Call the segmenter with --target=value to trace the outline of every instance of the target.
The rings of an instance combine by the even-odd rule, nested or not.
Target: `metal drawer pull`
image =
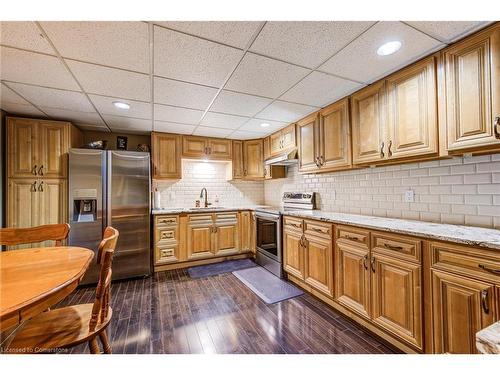
[[[166,224],[173,223],[175,223],[175,219],[171,219],[167,220],[168,219],[163,219],[162,222]]]
[[[41,165],[38,171],[38,175],[43,176],[43,165]]]
[[[323,166],[325,162],[324,156],[322,154],[319,158],[320,167],[321,166]]]
[[[43,188],[43,181],[41,182],[40,183],[38,187],[38,191],[40,192],[43,192],[44,191]]]
[[[347,235],[345,235],[344,238],[354,241],[360,241],[358,237]]]
[[[173,255],[173,251],[171,250],[162,250],[161,252],[161,256],[164,257],[171,256]]]
[[[498,275],[500,275],[500,269],[496,269],[490,268],[487,266],[483,264],[479,264],[478,267],[488,272]]]
[[[495,117],[494,125],[494,129],[495,137],[498,139],[500,139],[500,117]]]
[[[392,140],[390,140],[388,146],[388,156],[391,157],[392,155],[391,147],[392,145]]]
[[[489,314],[488,297],[488,290],[483,290],[481,293],[481,303],[483,310],[485,314]]]
[[[170,239],[174,238],[174,237],[173,233],[163,233],[162,235],[162,239]]]
[[[36,192],[37,189],[36,188],[37,181],[35,181],[31,184],[30,188],[30,192]]]
[[[403,247],[401,246],[396,246],[386,243],[384,243],[384,247],[391,250],[403,250]]]
[[[33,169],[32,167],[31,173],[36,176],[37,174],[37,165],[34,165]]]
[[[363,258],[363,265],[365,270],[368,270],[368,265],[367,263],[368,259],[368,255],[365,255]]]
[[[374,273],[375,273],[375,261],[376,261],[375,257],[372,257],[371,262],[371,268]]]
[[[290,223],[288,224],[290,225],[297,228],[301,228],[301,225],[300,224]]]
[[[384,142],[381,143],[380,154],[381,158],[384,158],[385,157],[384,148],[384,144],[385,146]]]
[[[319,228],[312,228],[312,230],[313,230],[320,233],[327,234],[328,234],[328,230],[325,231]]]

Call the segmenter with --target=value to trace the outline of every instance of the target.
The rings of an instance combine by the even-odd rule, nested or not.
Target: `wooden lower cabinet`
[[[432,302],[434,353],[476,353],[475,334],[480,330],[496,322],[495,315],[495,307],[496,303],[495,288],[493,284],[436,270],[431,270]]]
[[[254,213],[250,211],[241,211],[240,214],[240,252],[246,252],[250,251],[255,252],[255,226]]]
[[[373,323],[385,329],[418,348],[423,350],[423,325],[421,276],[422,268],[420,264],[412,263],[399,260],[386,256],[377,255],[372,256],[371,297],[372,301],[371,318]]]
[[[333,255],[332,240],[318,237],[306,234],[304,240],[305,245],[304,264],[304,281],[318,290],[329,296],[333,297]]]
[[[154,232],[154,266],[176,262],[180,260],[179,251],[179,216],[156,215],[154,221],[155,225]]]
[[[285,229],[283,233],[283,247],[284,251],[283,258],[284,256],[283,262],[284,270],[290,274],[300,279],[304,279],[304,252],[302,243],[302,239],[303,235],[302,232],[294,231],[290,231]]]
[[[188,215],[187,228],[187,258],[188,260],[213,257],[215,254],[213,243],[214,224],[212,215]]]
[[[337,240],[335,252],[336,266],[336,282],[335,286],[336,294],[336,300],[341,304],[360,315],[369,318],[370,314],[370,280],[369,257],[369,248],[362,246],[357,246],[340,239],[341,240]]]
[[[238,218],[237,213],[220,213],[213,215],[215,216],[214,235],[214,252],[215,256],[234,254],[239,252],[239,239]]]

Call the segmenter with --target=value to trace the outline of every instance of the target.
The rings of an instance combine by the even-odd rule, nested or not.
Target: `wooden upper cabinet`
[[[267,160],[269,157],[270,159],[271,153],[270,136],[267,137],[263,139],[264,156],[264,160]]]
[[[385,82],[381,81],[373,84],[363,89],[352,95],[351,99],[352,123],[353,164],[373,163],[384,159],[387,151],[385,141],[385,130],[387,122],[385,98]]]
[[[209,138],[197,136],[182,136],[182,156],[189,158],[197,158],[221,160],[231,160],[232,154],[232,141],[228,139],[213,138]]]
[[[181,157],[180,153],[181,149],[181,136],[176,134],[156,133],[155,131],[152,135],[152,145],[153,179],[180,179],[182,175]]]
[[[16,119],[8,118],[7,120],[8,158],[8,177],[34,177],[39,166],[37,164],[38,151],[37,134],[37,126],[34,126],[33,120],[23,119]]]
[[[279,132],[274,133],[269,136],[270,150],[270,152],[271,156],[279,154],[282,152],[282,135],[281,131],[277,131]]]
[[[302,172],[314,171],[319,169],[318,159],[319,155],[318,134],[318,117],[317,112],[309,116],[308,116],[297,123],[298,133],[298,145],[299,171]]]
[[[48,121],[41,121],[38,123],[39,155],[38,175],[43,177],[54,178],[67,178],[67,154],[69,147],[69,124],[65,123],[60,123]]]
[[[232,154],[232,141],[228,139],[210,138],[208,140],[208,155],[210,159],[231,160]]]
[[[386,79],[387,91],[387,101],[388,117],[386,143],[386,157],[390,159],[437,154],[438,149],[437,96],[436,73],[436,58],[432,56],[414,64],[407,68],[400,71]]]
[[[291,150],[297,147],[296,132],[296,124],[292,124],[279,131],[274,133],[269,136],[269,140],[270,156],[275,156],[280,154]]]
[[[243,149],[243,141],[232,141],[232,179],[242,179],[244,176],[244,172]]]
[[[480,330],[496,322],[494,307],[495,301],[495,285],[435,270],[431,270],[432,280],[432,304],[434,336],[434,353],[476,353],[475,334]]]
[[[322,172],[332,170],[349,168],[352,164],[351,137],[349,114],[349,100],[346,98],[327,107],[320,111],[319,116],[319,161]]]
[[[255,140],[244,141],[243,145],[244,153],[243,157],[244,163],[244,174],[245,178],[252,179],[260,179],[264,178],[263,153],[263,139],[257,139]]]
[[[447,148],[450,152],[462,150],[481,148],[500,148],[500,23],[492,27],[462,41],[445,50],[443,54],[444,74],[443,82],[445,119],[447,131]]]

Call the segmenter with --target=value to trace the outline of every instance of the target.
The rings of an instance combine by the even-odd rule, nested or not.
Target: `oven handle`
[[[272,221],[279,223],[281,219],[281,215],[266,214],[266,213],[257,212],[256,211],[255,216],[257,219],[259,218]]]

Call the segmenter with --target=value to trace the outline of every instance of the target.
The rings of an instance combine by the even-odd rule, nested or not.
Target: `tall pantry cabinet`
[[[70,123],[66,122],[7,117],[7,227],[29,227],[41,225],[67,222],[67,200],[68,152],[69,148],[81,146],[83,139],[81,132]]]

